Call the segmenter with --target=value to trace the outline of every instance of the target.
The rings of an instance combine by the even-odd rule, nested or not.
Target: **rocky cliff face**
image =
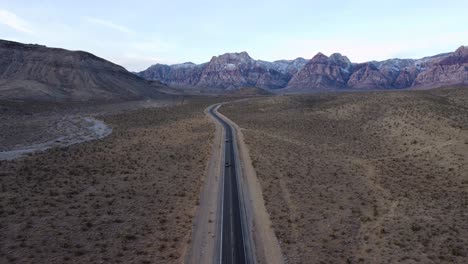
[[[213,57],[203,70],[201,74],[200,79],[196,85],[202,87],[212,87],[233,88],[241,86],[255,86],[254,76],[257,76],[261,74],[260,69],[255,68],[255,61],[245,52],[240,53],[229,53]]]
[[[437,58],[432,62],[426,63],[427,67],[416,76],[412,86],[421,87],[428,87],[449,85],[468,84],[468,47],[462,46],[453,53]]]
[[[354,70],[347,82],[347,86],[351,88],[358,89],[386,88],[390,86],[392,75],[396,74],[392,71],[387,71],[379,70],[375,64],[371,63],[362,63],[364,64],[359,64],[354,67]]]
[[[463,46],[454,52],[418,59],[393,59],[382,61],[374,61],[356,64],[351,62],[346,56],[336,53],[328,57],[321,53],[318,54],[308,61],[301,58],[294,60],[283,60],[271,62],[256,60],[252,59],[246,52],[238,53],[229,53],[214,57],[207,63],[198,65],[188,63],[169,66],[157,64],[138,74],[144,78],[159,80],[170,85],[190,87],[232,89],[241,87],[252,86],[269,89],[275,89],[286,88],[285,91],[312,91],[346,89],[392,89],[415,88],[429,88],[449,85],[468,84],[468,48]]]
[[[293,75],[297,73],[306,63],[305,59],[299,58],[295,60],[286,60],[271,62],[253,60],[246,52],[239,53],[227,53],[219,56],[215,56],[207,63],[197,65],[190,63],[178,64],[169,66],[167,65],[156,64],[137,74],[145,79],[158,80],[169,85],[185,87],[212,88],[217,88],[227,90],[243,87],[253,86],[268,89],[273,89],[282,88],[286,86]]]
[[[204,68],[205,64],[200,65],[196,65],[192,63],[188,62],[188,63],[177,64],[172,66],[161,64],[157,64],[153,65],[146,70],[142,72],[138,73],[139,76],[148,80],[158,80],[169,85],[176,86],[195,86],[200,79],[201,74]]]
[[[118,99],[123,100],[156,97],[160,94],[147,81],[129,72],[122,67],[88,53],[80,51],[71,51],[46,47],[38,45],[28,45],[15,42],[0,40],[0,99],[43,100],[63,101],[68,100],[76,101],[97,100],[113,100]]]
[[[468,84],[468,48],[463,46],[454,52],[423,58],[418,60],[408,59],[392,59],[380,62],[374,61],[365,63],[355,64],[350,63],[347,58],[338,54],[334,54],[328,58],[324,55],[320,53],[310,60],[308,64],[299,72],[294,76],[288,84],[287,90],[294,91],[303,91],[347,89],[391,89],[414,88],[431,88],[452,85],[457,85]]]
[[[293,76],[288,85],[291,89],[301,89],[299,90],[316,89],[341,88],[346,87],[346,84],[353,69],[353,66],[347,57],[337,53],[333,54],[329,57],[328,57],[321,53],[319,53],[310,60],[298,73]]]

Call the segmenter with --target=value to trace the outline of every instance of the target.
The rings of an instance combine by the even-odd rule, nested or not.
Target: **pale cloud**
[[[103,26],[122,32],[127,34],[132,35],[137,34],[133,30],[125,26],[120,25],[115,23],[111,21],[95,18],[86,17],[85,20],[89,22]]]
[[[0,23],[5,25],[17,31],[33,35],[35,34],[28,23],[24,20],[18,17],[16,14],[9,11],[8,10],[0,9]]]

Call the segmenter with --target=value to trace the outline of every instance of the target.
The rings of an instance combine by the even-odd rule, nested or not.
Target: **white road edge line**
[[[223,131],[222,135],[223,133],[222,141],[223,143],[221,151],[222,155],[222,161],[220,165],[222,171],[221,188],[221,214],[220,235],[220,254],[219,263],[222,264],[223,233],[224,209],[224,189],[225,171],[225,167],[223,166],[225,163],[225,152],[226,144],[225,146],[226,136],[226,131],[223,125],[221,124]],[[219,104],[213,107],[213,112],[216,111],[217,113],[217,109],[222,105]],[[216,118],[214,119],[218,122]]]

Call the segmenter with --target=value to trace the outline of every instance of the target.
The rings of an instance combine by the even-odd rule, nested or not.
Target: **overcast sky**
[[[355,62],[386,59],[395,57],[416,58],[454,50],[461,45],[468,45],[468,1],[412,1],[386,0],[353,1],[273,0],[265,1],[245,0],[227,1],[211,0],[185,1],[179,0],[127,1],[82,0],[78,1],[54,0],[0,0],[0,38],[28,43],[35,43],[75,50],[84,50],[119,64],[133,71],[142,70],[155,63],[178,63],[189,61],[200,63],[208,61],[212,56],[230,52],[247,51],[253,58],[265,60],[292,59],[297,57],[312,58],[318,51],[328,55],[339,51]]]

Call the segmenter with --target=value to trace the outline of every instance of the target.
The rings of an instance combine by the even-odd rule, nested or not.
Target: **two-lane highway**
[[[246,245],[243,233],[243,219],[241,213],[241,205],[239,183],[236,162],[236,155],[233,137],[235,136],[232,127],[224,120],[219,116],[216,110],[220,105],[214,105],[209,110],[210,114],[224,127],[225,134],[224,155],[223,183],[222,192],[221,227],[220,234],[221,238],[220,253],[220,263],[224,264],[237,263],[235,264],[250,263],[246,253]]]

